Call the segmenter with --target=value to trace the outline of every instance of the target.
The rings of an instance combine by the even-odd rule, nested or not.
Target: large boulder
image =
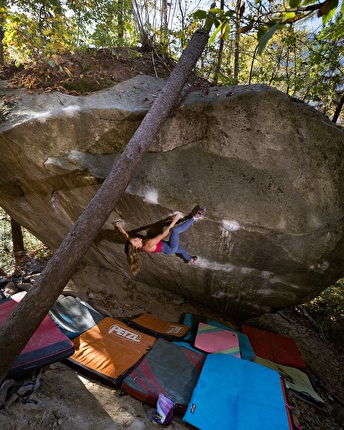
[[[178,256],[142,254],[142,268],[136,280],[149,285],[182,294],[227,315],[244,318],[279,309],[308,300],[343,276],[344,238],[343,224],[344,208],[344,167],[343,160],[344,132],[321,114],[307,105],[268,86],[257,85],[215,88],[190,93],[169,118],[85,258],[85,263],[113,270],[115,276],[131,278],[124,252],[123,239],[110,223],[120,218],[127,230],[147,234],[156,233],[165,219],[178,210],[186,214],[197,204],[207,207],[206,219],[197,222],[181,236],[181,242],[191,255],[198,255],[197,266],[186,265]],[[1,89],[6,96],[7,110],[0,127],[0,205],[16,220],[52,249],[56,249],[95,193],[148,110],[164,82],[153,77],[139,76],[107,90],[87,96],[71,96],[58,93],[28,93],[23,90]],[[97,288],[105,288],[100,279]]]

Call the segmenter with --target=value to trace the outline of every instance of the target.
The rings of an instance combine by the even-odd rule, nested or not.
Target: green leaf
[[[322,18],[323,25],[324,25],[334,16],[336,9],[338,5],[338,0],[326,0],[322,5],[318,11],[317,16]]]
[[[216,18],[212,18],[213,20],[213,24],[215,27],[216,28],[221,25],[222,21]]]
[[[328,13],[323,16],[322,19],[323,25],[324,25],[333,18],[337,10],[338,4],[338,0],[334,0],[330,1],[329,9]]]
[[[227,40],[230,32],[230,26],[228,20],[226,23],[225,21],[224,29],[222,29],[222,35],[220,36],[222,40]]]
[[[217,27],[209,39],[209,44],[213,43],[215,40],[217,35],[221,30],[224,24],[225,23],[221,23],[221,25]]]
[[[202,20],[207,18],[208,14],[206,11],[202,10],[198,10],[196,11],[191,15],[194,19],[198,19]]]
[[[329,22],[333,17],[336,11],[336,8],[335,8],[331,10],[326,14],[322,16],[322,23],[324,27],[328,21]]]
[[[223,9],[217,8],[213,8],[209,10],[210,13],[222,15],[224,13]]]
[[[226,12],[223,16],[223,18],[228,18],[232,17],[235,13],[235,11],[230,10]]]
[[[289,12],[285,14],[283,18],[283,24],[288,23],[292,23],[304,18],[304,15],[301,13],[297,14],[293,12]]]
[[[332,37],[334,40],[344,35],[344,21],[340,23],[339,23],[337,27],[334,32]]]
[[[214,18],[210,15],[208,15],[206,19],[205,25],[204,26],[207,31],[210,31],[212,27],[214,24]]]
[[[295,13],[293,12],[288,12],[284,15],[283,19],[284,17],[284,20],[287,20],[295,17]]]
[[[258,55],[261,55],[265,48],[268,42],[272,37],[279,27],[280,26],[280,22],[279,22],[274,25],[260,38],[257,51]]]
[[[301,0],[290,0],[289,3],[290,8],[296,8],[300,6]]]
[[[260,26],[258,29],[257,38],[259,42],[260,40],[268,30],[268,28],[264,26]]]

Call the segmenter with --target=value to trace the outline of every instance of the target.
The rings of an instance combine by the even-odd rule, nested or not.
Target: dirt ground
[[[23,403],[14,395],[0,411],[0,430],[13,430],[30,429],[41,430],[52,429],[75,430],[106,430],[125,429],[134,430],[151,429],[159,427],[152,419],[154,409],[129,396],[89,379],[73,370],[64,363],[58,362],[43,369],[40,383],[27,402]],[[306,402],[289,391],[289,402],[295,418],[303,430],[338,430],[343,429],[344,416],[343,351],[325,339],[312,327],[307,319],[293,309],[286,309],[282,313],[270,314],[244,322],[248,324],[294,338],[308,367],[307,372],[312,381],[317,381],[316,390],[325,402],[326,406],[321,409]],[[113,272],[85,266],[78,270],[65,289],[76,294],[81,284],[85,291],[78,296],[86,299],[105,315],[120,319],[130,318],[141,313],[146,312],[169,321],[178,322],[183,312],[189,312],[210,317],[238,328],[237,322],[224,320],[218,315],[195,303],[190,302],[177,295],[131,281],[121,282],[114,279]],[[7,295],[27,285],[28,280],[32,283],[38,274],[30,276],[26,275],[6,287],[5,291]],[[182,421],[181,417],[175,416],[169,428],[177,430],[194,428]],[[102,293],[93,288],[101,283],[105,283],[113,293]]]
[[[73,95],[85,95],[108,87],[141,74],[167,79],[175,64],[173,60],[151,52],[141,52],[135,49],[115,48],[111,50],[106,49],[95,51],[90,49],[86,52],[77,52],[73,54],[57,55],[50,60],[49,64],[36,62],[31,64],[17,66],[10,64],[0,67],[0,79],[8,81],[10,88],[25,88],[29,91],[35,91],[46,92],[57,91]],[[209,87],[210,83],[192,73],[189,79],[190,89]]]

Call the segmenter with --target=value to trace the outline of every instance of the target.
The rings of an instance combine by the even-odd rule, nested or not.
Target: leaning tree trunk
[[[203,30],[198,30],[194,35],[159,95],[109,174],[93,198],[61,244],[35,283],[30,289],[22,301],[17,305],[0,330],[0,382],[4,379],[12,364],[49,311],[80,263],[105,222],[111,213],[116,203],[127,187],[130,181],[157,134],[173,108],[177,105],[180,95],[189,75],[208,41],[209,33]]]

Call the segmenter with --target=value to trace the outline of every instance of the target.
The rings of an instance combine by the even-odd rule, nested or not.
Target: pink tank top
[[[161,241],[157,243],[156,248],[154,251],[149,252],[142,250],[142,252],[151,253],[157,253],[162,252],[162,250],[163,242]]]

